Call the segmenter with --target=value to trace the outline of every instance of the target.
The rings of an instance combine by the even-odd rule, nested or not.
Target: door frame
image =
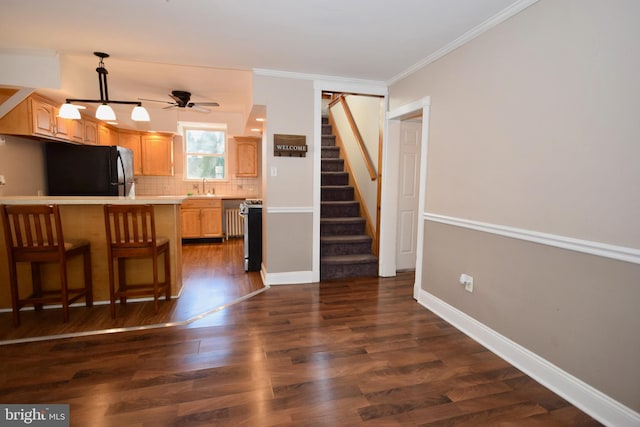
[[[312,261],[312,278],[313,282],[320,282],[320,245],[321,167],[321,140],[322,126],[321,122],[322,110],[322,92],[326,91],[331,92],[337,92],[379,96],[383,98],[384,111],[386,111],[388,103],[388,89],[386,85],[377,82],[339,80],[325,80],[319,79],[314,81],[314,141],[316,142],[313,146],[314,172],[313,195],[313,216],[312,220],[313,236]],[[386,139],[383,138],[383,155],[382,182],[384,187],[385,158],[384,153]],[[381,235],[384,228],[381,222],[380,229]]]
[[[396,227],[398,198],[397,191],[399,176],[399,161],[400,121],[422,114],[422,127],[420,159],[418,215],[415,280],[414,285],[414,299],[418,299],[422,281],[423,250],[424,244],[424,219],[427,185],[426,186],[430,112],[431,101],[430,97],[425,97],[416,101],[403,105],[388,112],[385,126],[385,134],[383,152],[383,182],[381,219],[386,221],[381,225],[380,246],[380,275],[386,277],[396,276],[396,255],[397,233]]]

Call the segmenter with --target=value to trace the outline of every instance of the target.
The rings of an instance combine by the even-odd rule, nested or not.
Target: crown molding
[[[519,0],[492,17],[470,30],[422,60],[392,78],[385,83],[389,86],[399,81],[429,64],[441,58],[454,50],[470,41],[537,2],[539,0]]]
[[[256,68],[252,70],[255,75],[262,76],[286,78],[290,79],[309,80],[316,81],[316,80],[336,82],[340,83],[361,85],[368,86],[377,86],[386,88],[387,84],[383,81],[362,79],[316,74],[292,72],[277,70]]]

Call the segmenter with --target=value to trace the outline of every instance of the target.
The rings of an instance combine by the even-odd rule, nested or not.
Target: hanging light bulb
[[[81,116],[78,107],[70,103],[65,103],[59,108],[58,116],[65,119],[81,119]]]
[[[107,121],[115,121],[116,119],[115,113],[111,107],[109,105],[105,104],[101,104],[97,109],[95,115],[96,118],[100,120]]]
[[[141,105],[138,105],[133,108],[131,115],[131,119],[134,121],[142,121],[146,122],[150,121],[150,117],[146,109]]]
[[[135,105],[131,115],[132,121],[150,121],[150,116],[146,110],[139,101],[118,101],[110,100],[108,94],[107,71],[104,65],[104,59],[110,56],[102,52],[94,52],[94,55],[100,58],[98,66],[96,69],[99,79],[100,99],[67,99],[60,109],[59,116],[63,118],[81,119],[81,116],[78,110],[80,108],[85,108],[78,105],[72,104],[73,102],[80,103],[98,103],[102,104],[96,110],[95,117],[100,120],[109,122],[117,120],[114,110],[107,104],[124,104]]]

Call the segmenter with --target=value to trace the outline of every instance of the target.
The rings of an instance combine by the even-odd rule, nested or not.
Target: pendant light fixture
[[[107,74],[108,74],[103,62],[104,58],[109,58],[108,54],[101,52],[93,52],[100,60],[96,69],[99,78],[100,96],[100,100],[80,99],[66,99],[66,102],[60,107],[59,116],[66,119],[81,119],[79,107],[73,103],[99,103],[95,116],[97,119],[105,121],[115,121],[116,117],[115,113],[109,104],[124,104],[135,105],[131,114],[132,121],[150,121],[149,114],[140,101],[118,101],[110,100],[108,96]]]

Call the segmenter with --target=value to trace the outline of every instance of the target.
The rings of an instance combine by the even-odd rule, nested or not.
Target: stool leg
[[[110,307],[110,312],[112,319],[115,318],[115,293],[114,274],[114,270],[113,259],[110,255],[108,264],[109,282]]]
[[[16,266],[15,262],[10,262],[9,269],[11,298],[12,308],[13,323],[14,327],[20,327],[19,298],[19,291]]]
[[[40,298],[42,297],[42,287],[40,271],[40,263],[36,262],[31,262],[32,287],[34,296]],[[43,303],[34,304],[35,311],[39,311],[43,309]]]
[[[92,274],[91,257],[91,253],[89,247],[83,254],[84,267],[83,265],[84,275],[85,301],[86,307],[93,307]]]
[[[168,247],[165,253],[164,257],[165,283],[165,298],[168,302],[171,298],[171,274],[170,257],[170,253]]]
[[[153,286],[154,308],[154,312],[157,314],[159,310],[158,299],[159,295],[158,262],[158,254],[154,250],[154,255],[152,256],[153,274]]]
[[[120,303],[124,305],[127,301],[126,295],[125,293],[127,289],[126,279],[125,260],[124,258],[118,258],[118,278],[119,276],[118,285],[118,290],[120,297]]]
[[[59,269],[60,280],[61,294],[61,299],[63,315],[63,322],[67,322],[69,319],[69,301],[68,294],[67,271],[67,263],[66,259],[61,262]]]

